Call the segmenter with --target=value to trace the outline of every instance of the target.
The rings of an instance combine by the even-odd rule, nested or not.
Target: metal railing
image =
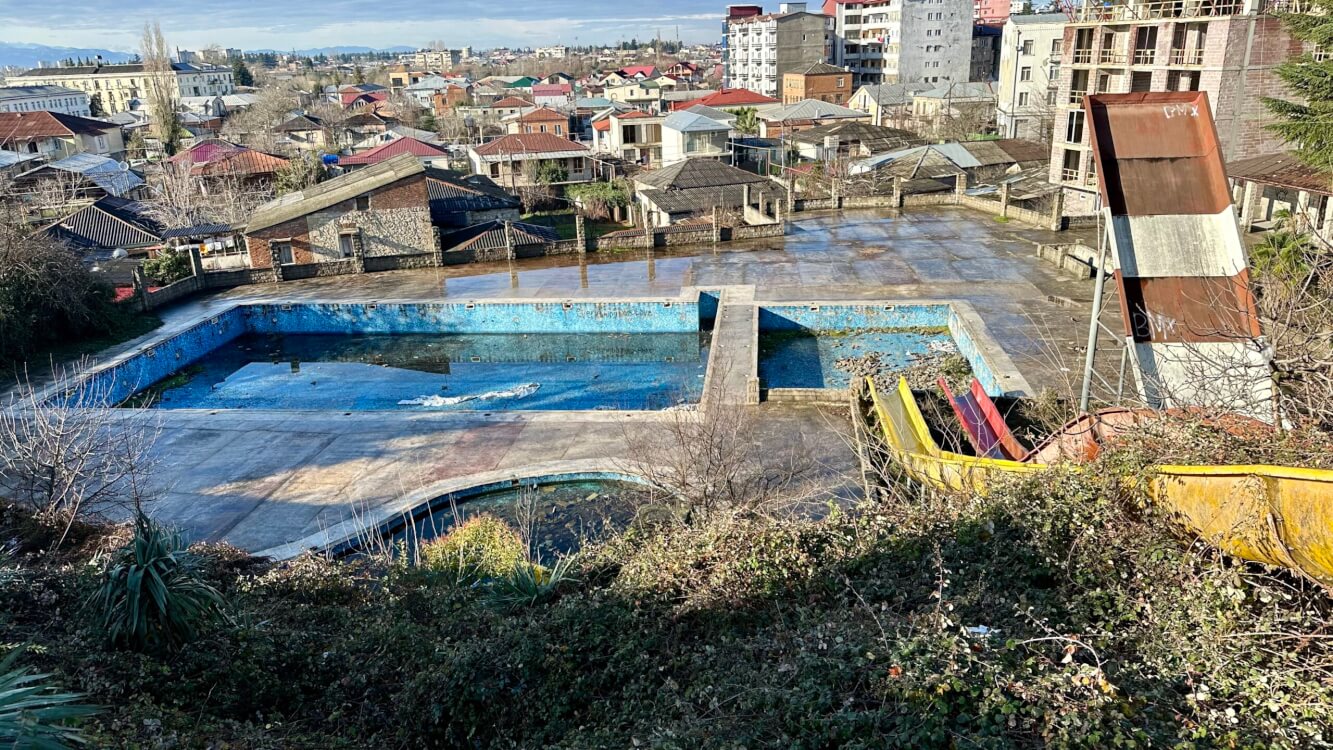
[[[1199,49],[1174,49],[1170,51],[1169,62],[1172,65],[1202,65],[1203,59],[1203,50]]]
[[[1175,0],[1158,0],[1150,2],[1131,2],[1097,6],[1086,6],[1074,8],[1074,23],[1124,21],[1221,17],[1245,13],[1245,0],[1220,0],[1209,3],[1182,3]],[[1298,0],[1273,0],[1271,4],[1284,4],[1299,5],[1303,3]]]
[[[1075,49],[1072,53],[1072,62],[1075,64],[1090,64],[1093,58],[1091,49]]]
[[[1155,49],[1135,49],[1133,57],[1133,65],[1152,65],[1155,61]]]
[[[1099,64],[1126,65],[1128,57],[1124,51],[1103,49],[1100,53],[1099,58]]]

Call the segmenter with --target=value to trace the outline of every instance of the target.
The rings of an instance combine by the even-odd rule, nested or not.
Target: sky
[[[194,50],[211,44],[249,49],[286,49],[352,45],[375,47],[402,45],[421,47],[436,39],[452,47],[539,46],[549,44],[597,44],[654,37],[659,29],[664,39],[679,35],[685,43],[718,41],[726,0],[409,0],[212,0],[208,2],[183,2],[179,0],[65,0],[56,14],[33,13],[33,0],[0,0],[0,42],[129,50],[136,49],[144,22],[158,20],[171,45]]]

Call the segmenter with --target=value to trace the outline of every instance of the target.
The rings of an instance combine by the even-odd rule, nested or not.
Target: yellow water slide
[[[1333,471],[1262,465],[1212,466],[1163,465],[1155,468],[1148,487],[1154,501],[1176,513],[1187,526],[1221,549],[1244,559],[1296,569],[1333,588]],[[895,391],[881,395],[869,379],[869,391],[887,449],[912,479],[936,488],[983,493],[1000,477],[1041,472],[1046,465],[967,456],[942,450],[935,443],[906,381],[901,378]]]

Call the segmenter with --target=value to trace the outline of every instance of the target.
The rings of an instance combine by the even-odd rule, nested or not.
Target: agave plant
[[[134,537],[109,563],[101,585],[89,603],[100,612],[106,635],[112,644],[139,650],[171,648],[194,639],[205,624],[221,616],[224,604],[221,594],[199,577],[196,558],[188,552],[181,536],[158,525],[141,513],[136,517]]]
[[[18,648],[0,662],[0,747],[29,748],[33,750],[61,750],[86,743],[77,727],[70,724],[78,719],[94,714],[99,710],[94,706],[81,703],[82,694],[64,692],[49,683],[50,675],[33,673],[16,667],[16,662],[23,650]]]
[[[517,606],[534,604],[551,598],[562,584],[577,582],[569,574],[576,556],[570,555],[560,559],[550,568],[525,560],[518,562],[507,576],[491,581],[490,598],[493,603],[502,606]]]

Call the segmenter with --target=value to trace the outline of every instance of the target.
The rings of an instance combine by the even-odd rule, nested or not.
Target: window
[[[1080,152],[1072,149],[1067,149],[1063,151],[1062,164],[1062,170],[1061,179],[1064,181],[1072,181],[1078,179],[1081,157]]]
[[[1081,110],[1075,110],[1067,113],[1066,135],[1065,140],[1070,143],[1081,143],[1083,138],[1084,124],[1085,113]]]
[[[1029,66],[1025,66],[1019,69],[1019,81],[1032,81],[1032,68]]]
[[[554,129],[555,134],[560,135],[562,134],[562,126],[558,124],[554,126],[555,130]]]
[[[489,164],[489,169],[490,177],[495,178],[500,178],[500,164],[497,162]]]
[[[1024,106],[1028,105],[1029,101],[1029,92],[1019,92],[1017,102],[1019,106]]]
[[[1046,105],[1055,105],[1057,101],[1058,97],[1058,92],[1056,89],[1052,89],[1047,92],[1046,99]]]
[[[99,135],[95,137],[96,148],[99,153],[104,153],[108,151],[108,144],[106,136],[103,135]]]
[[[1035,41],[1030,39],[1022,42],[1021,50],[1021,54],[1026,55],[1033,55]]]
[[[294,259],[291,240],[275,240],[270,243],[270,247],[273,254],[279,264],[283,265],[294,264]]]
[[[546,125],[542,124],[543,125],[539,125],[539,132],[542,133],[546,133]]]
[[[1062,53],[1063,41],[1062,39],[1056,39],[1051,42],[1051,47],[1050,51],[1052,56],[1058,57]]]
[[[357,196],[355,199],[355,210],[360,211],[368,211],[370,208],[370,200],[369,196]]]
[[[836,87],[841,88],[845,87],[846,83],[846,79],[844,77],[840,77],[836,79]]]
[[[339,234],[338,245],[341,258],[351,258],[354,254],[354,241],[355,235],[348,233]]]

